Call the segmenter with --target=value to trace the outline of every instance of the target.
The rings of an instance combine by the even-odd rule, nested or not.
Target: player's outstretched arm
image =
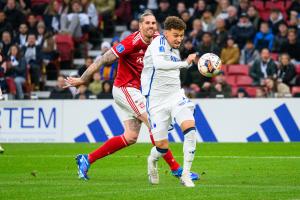
[[[165,56],[163,55],[157,55],[153,56],[153,63],[155,67],[155,68],[164,70],[177,69],[188,67],[189,67],[191,63],[195,60],[196,56],[196,54],[190,54],[186,60],[185,61],[181,61],[177,62],[166,60]]]
[[[68,77],[67,78],[65,81],[66,81],[66,88],[69,87],[77,87],[84,84],[88,84],[93,74],[99,70],[102,65],[107,65],[111,64],[119,58],[110,50],[109,50],[101,57],[96,59],[93,64],[90,65],[85,71],[80,78]]]

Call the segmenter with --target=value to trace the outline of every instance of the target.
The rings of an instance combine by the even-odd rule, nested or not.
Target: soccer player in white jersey
[[[184,142],[183,146],[184,158],[183,172],[180,178],[182,184],[187,187],[193,187],[195,186],[189,175],[190,170],[194,159],[194,155],[196,148],[195,121],[193,115],[194,109],[194,105],[185,95],[180,83],[179,75],[181,68],[188,68],[196,58],[196,54],[190,54],[185,61],[181,61],[180,54],[178,49],[180,46],[184,36],[184,31],[186,27],[185,23],[180,18],[173,16],[169,16],[164,23],[164,34],[155,38],[149,46],[144,57],[144,67],[141,75],[142,93],[147,98],[146,105],[148,117],[155,143],[148,158],[148,174],[150,183],[155,184],[159,184],[159,178],[157,166],[158,159],[163,156],[168,150],[168,127],[174,119],[180,126],[184,134]]]

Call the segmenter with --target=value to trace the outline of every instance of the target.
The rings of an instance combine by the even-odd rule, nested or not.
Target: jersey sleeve
[[[128,37],[126,38],[119,43],[113,46],[111,49],[116,56],[118,57],[122,57],[131,53],[132,53],[135,48],[134,43],[133,45],[132,38],[130,37]]]
[[[168,70],[173,69],[178,69],[188,67],[189,65],[187,61],[180,61],[168,59],[172,57],[171,56],[166,49],[167,47],[165,43],[167,42],[163,37],[159,37],[153,41],[149,47],[150,49],[153,62],[154,65],[156,69]]]

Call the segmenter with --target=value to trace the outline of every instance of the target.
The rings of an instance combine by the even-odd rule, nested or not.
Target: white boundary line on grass
[[[300,156],[215,156],[211,155],[213,156],[196,156],[194,157],[201,158],[216,158],[235,159],[300,159]],[[12,158],[16,157],[31,158],[73,158],[71,157],[75,158],[76,155],[33,155],[22,155],[24,154],[16,155],[7,155],[3,154],[5,155],[0,155],[0,159],[3,158],[7,158],[12,157]],[[119,158],[145,158],[148,156],[146,155],[114,155],[110,157]],[[182,156],[174,156],[177,157],[184,157]]]

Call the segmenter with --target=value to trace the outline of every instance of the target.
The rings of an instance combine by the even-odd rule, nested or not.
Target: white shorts
[[[185,95],[183,90],[180,90],[179,92],[169,96],[165,97],[158,97],[148,96],[146,104],[149,121],[151,125],[151,130],[155,141],[163,140],[168,138],[168,130],[170,125],[173,121],[181,125],[181,123],[187,120],[194,120],[194,107],[195,107],[194,103],[189,100]]]
[[[136,118],[142,114],[146,112],[145,102],[145,98],[141,93],[141,91],[135,88],[131,87],[119,87],[113,86],[113,92],[112,90],[113,97],[117,105],[119,106],[123,113],[124,119],[122,120],[126,121],[127,120]]]

